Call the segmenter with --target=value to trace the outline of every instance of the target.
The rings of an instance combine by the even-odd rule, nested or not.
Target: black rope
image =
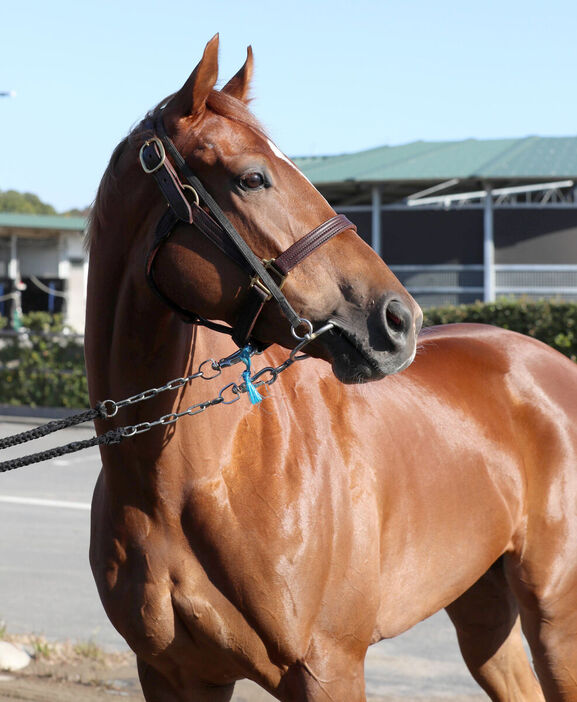
[[[35,463],[51,459],[98,445],[115,445],[120,443],[125,437],[121,429],[115,429],[109,431],[104,434],[85,440],[73,442],[65,445],[37,453],[3,462],[0,462],[0,473],[9,471]]]
[[[93,420],[97,418],[106,418],[106,414],[103,409],[103,407],[100,403],[93,409],[84,411],[66,418],[49,422],[33,429],[0,439],[0,450],[43,437],[51,433],[85,422]]]

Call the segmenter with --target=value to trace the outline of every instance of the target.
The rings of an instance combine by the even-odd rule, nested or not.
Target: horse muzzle
[[[349,314],[337,314],[329,320],[334,327],[320,340],[332,365],[335,376],[343,383],[359,383],[373,381],[406,369],[415,358],[418,334],[422,324],[422,313],[419,307],[410,299],[405,302],[399,294],[390,294],[384,296],[369,312],[358,310],[349,310]]]

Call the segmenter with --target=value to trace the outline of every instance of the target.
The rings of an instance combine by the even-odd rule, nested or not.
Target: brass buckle
[[[164,165],[166,158],[166,153],[162,141],[158,137],[154,137],[144,143],[141,148],[139,154],[140,162],[143,169],[145,173],[150,174],[154,173],[158,170]],[[144,149],[149,146],[154,143],[155,143],[160,153],[160,159],[159,163],[152,168],[148,168],[145,162],[144,157]]]
[[[275,258],[270,259],[263,259],[262,262],[264,267],[271,275],[275,281],[281,291],[288,275],[283,275],[274,264],[275,264]],[[267,295],[265,302],[269,301],[272,297],[272,293],[270,291],[261,279],[259,275],[257,274],[252,276],[250,283],[249,288],[257,287]]]
[[[182,184],[181,186],[183,190],[188,191],[192,193],[193,200],[195,205],[199,206],[200,202],[198,194],[196,190],[190,185],[186,184]]]

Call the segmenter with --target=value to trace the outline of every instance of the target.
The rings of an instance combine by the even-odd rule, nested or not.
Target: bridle
[[[274,259],[262,260],[256,256],[188,165],[166,132],[161,115],[147,120],[144,125],[154,135],[145,141],[140,150],[140,161],[144,172],[153,176],[169,206],[158,222],[152,246],[147,258],[146,277],[153,291],[186,322],[202,325],[214,330],[229,334],[240,348],[250,344],[255,348],[262,349],[264,345],[252,337],[254,326],[266,302],[274,298],[289,322],[293,336],[298,342],[314,332],[311,322],[296,313],[281,290],[290,271],[329,239],[347,229],[356,229],[355,225],[342,214],[332,217],[298,240]],[[233,327],[211,321],[180,306],[160,289],[154,277],[154,265],[158,253],[179,223],[191,224],[250,275],[250,283],[244,304]],[[186,182],[181,181],[179,173]],[[187,195],[193,196],[191,202]]]

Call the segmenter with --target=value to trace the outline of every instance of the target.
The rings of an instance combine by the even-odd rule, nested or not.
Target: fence
[[[390,266],[393,272],[423,307],[463,304],[484,300],[484,265],[472,265],[444,264],[442,265],[404,265]],[[494,265],[496,297],[521,298],[533,300],[548,299],[555,299],[567,301],[577,301],[577,265],[531,264],[498,264]]]

